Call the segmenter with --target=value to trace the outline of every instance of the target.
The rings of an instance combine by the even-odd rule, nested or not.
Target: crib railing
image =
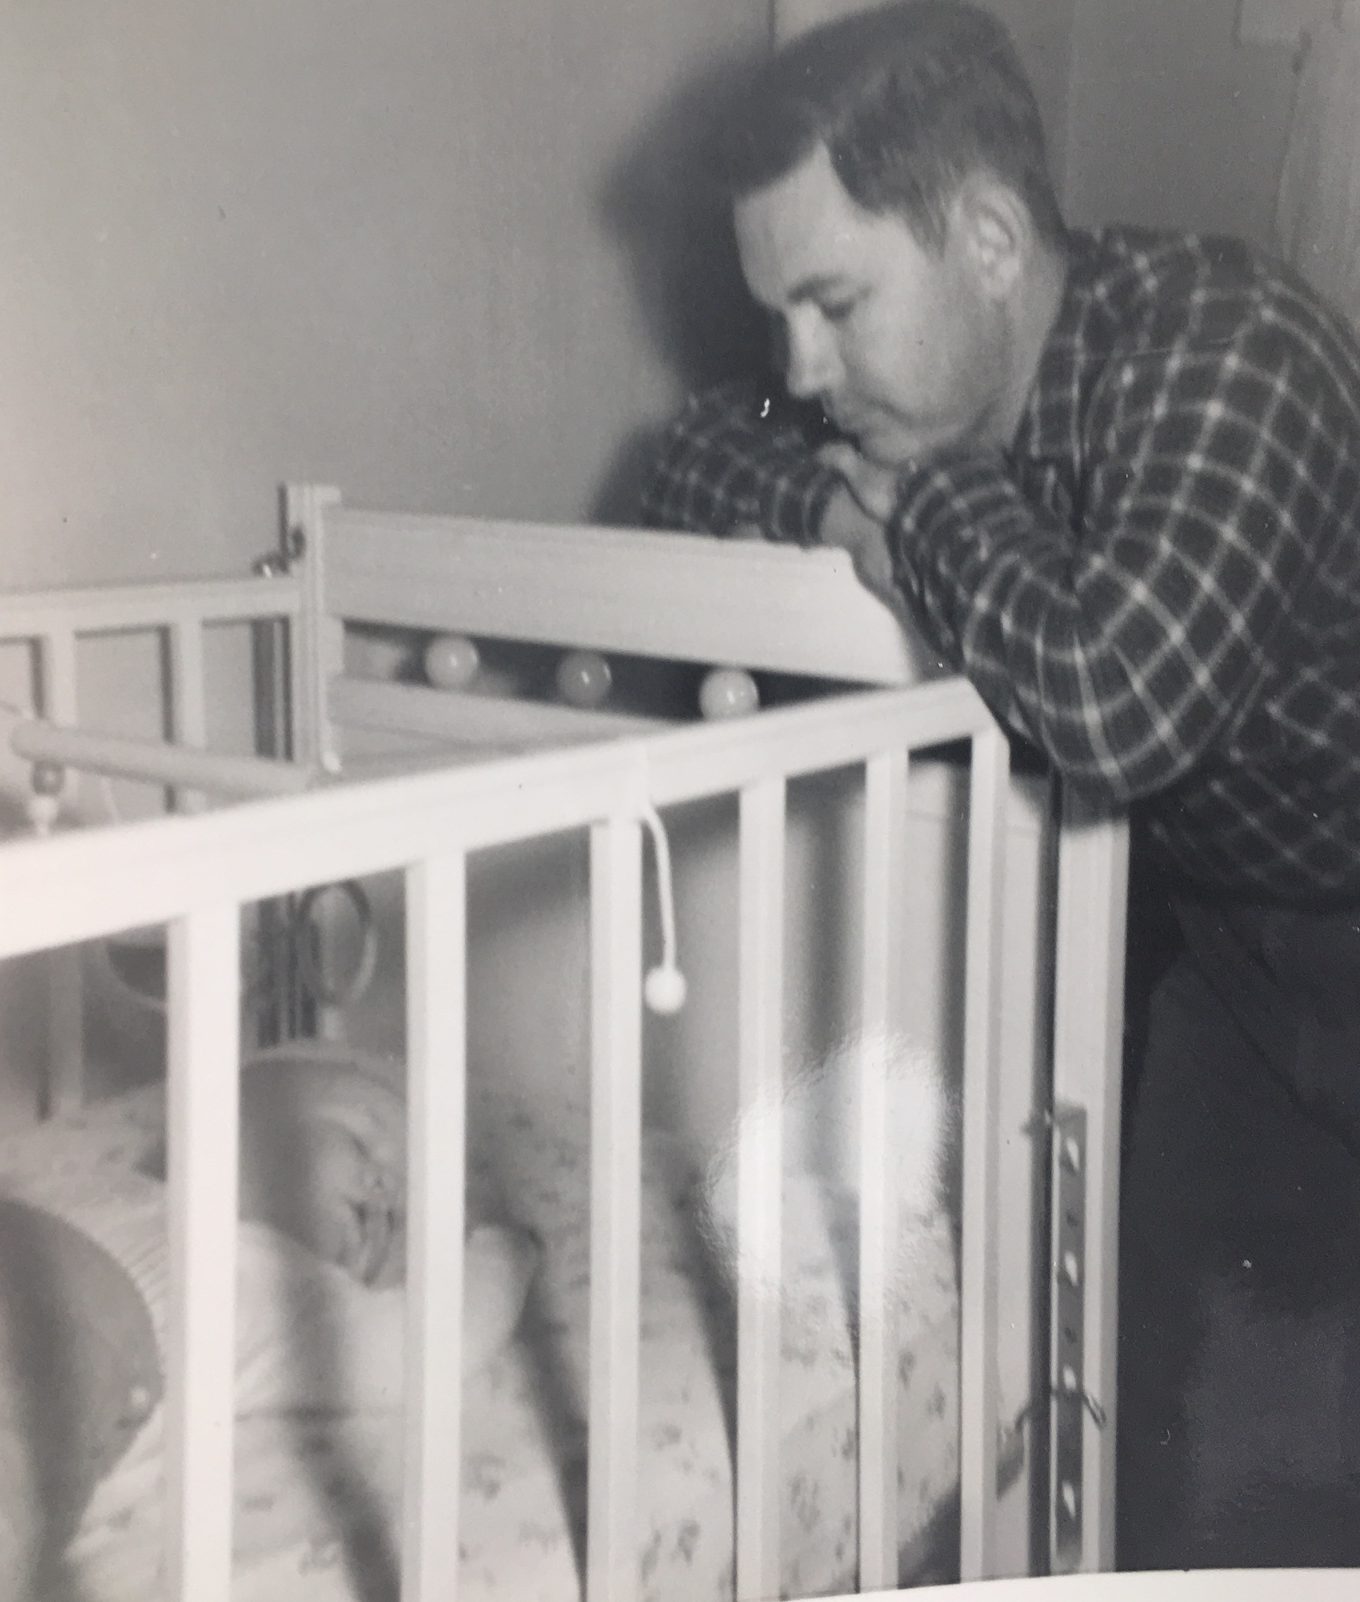
[[[15,756],[46,769],[45,795],[30,795],[30,813],[49,819],[72,798],[77,774],[94,768],[111,776],[124,771],[148,782],[165,781],[173,807],[186,812],[200,807],[206,793],[273,793],[305,783],[305,774],[253,759],[223,757],[207,750],[209,677],[204,659],[207,629],[231,623],[287,629],[297,617],[301,593],[296,577],[273,569],[264,575],[241,578],[7,593],[0,608],[0,646],[24,649],[30,658],[7,683],[0,724],[20,715],[24,721],[7,742]],[[148,742],[110,740],[96,763],[88,732],[76,749],[65,743],[65,733],[80,723],[87,675],[81,668],[82,647],[96,641],[139,636],[163,643],[165,665],[158,692],[175,752],[159,752]],[[86,1065],[82,1030],[84,987],[80,953],[74,950],[52,955],[46,966],[47,998],[46,1102],[50,1111],[63,1112],[79,1106],[85,1095]]]
[[[1007,746],[977,696],[959,680],[939,680],[908,691],[874,691],[741,720],[189,818],[6,848],[0,855],[1,955],[51,948],[159,920],[170,922],[171,1205],[177,1273],[169,1392],[173,1595],[225,1596],[230,1539],[230,1467],[219,1448],[230,1413],[230,1300],[236,1157],[221,1142],[235,1126],[239,909],[308,886],[400,867],[406,876],[412,1239],[403,1594],[443,1596],[457,1560],[458,1385],[461,1267],[433,1254],[461,1238],[465,1049],[466,860],[478,848],[575,828],[590,835],[593,1151],[590,1447],[587,1596],[632,1598],[637,1582],[638,1259],[643,809],[712,796],[739,797],[739,1038],[742,1105],[777,1109],[782,1057],[784,810],[791,779],[856,764],[865,770],[860,1093],[859,1408],[860,1586],[895,1584],[897,1442],[892,1304],[895,1201],[887,1103],[891,1040],[904,1029],[905,843],[912,751],[958,738],[972,742],[966,909],[961,1377],[961,1574],[987,1577],[1015,1559],[996,1521],[998,1418],[998,1047]],[[341,647],[345,617],[520,636],[590,644],[723,661],[735,646],[749,665],[892,680],[918,678],[927,662],[830,553],[794,552],[595,531],[528,528],[345,512],[327,490],[293,492],[288,531],[308,559],[293,577],[10,598],[0,636],[37,641],[41,712],[59,725],[75,720],[77,641],[89,633],[168,628],[174,737],[204,744],[203,635],[215,620],[286,618],[291,638],[292,749],[311,771],[242,760],[261,794],[311,783],[360,693],[386,696],[378,717],[434,736],[465,728],[458,697],[344,678]],[[1083,817],[1071,802],[1060,837],[1052,1133],[1060,1165],[1079,1152],[1086,1197],[1077,1239],[1055,1222],[1054,1279],[1054,1329],[1071,1331],[1073,1299],[1086,1301],[1077,1344],[1055,1345],[1047,1394],[1028,1399],[1031,1438],[1050,1420],[1050,1548],[1056,1568],[1109,1567],[1112,1559],[1115,1212],[1124,846],[1122,827]],[[751,1279],[738,1294],[737,1587],[742,1598],[778,1592],[778,1309]],[[780,1124],[762,1116],[739,1150],[739,1265],[778,1260]],[[160,750],[144,778],[232,790],[210,754],[191,772]],[[31,756],[90,760],[89,738],[30,728]],[[55,1057],[68,1095],[77,1091],[80,1044],[68,995]],[[543,738],[585,733],[586,715],[560,707],[524,711]],[[627,736],[641,725],[604,712],[595,721]],[[1091,1137],[1072,1141],[1074,1111]]]
[[[177,744],[198,749],[207,746],[207,712],[204,637],[209,626],[235,622],[258,623],[296,618],[300,602],[298,581],[293,575],[272,574],[247,578],[7,593],[0,619],[0,644],[27,643],[36,651],[36,670],[24,710],[62,727],[78,723],[80,708],[78,653],[82,642],[108,636],[141,633],[163,635],[169,651],[169,735]]]
[[[709,796],[739,796],[741,1090],[744,1103],[779,1106],[785,787],[797,776],[861,763],[866,769],[863,1034],[887,1042],[901,1026],[902,832],[911,751],[959,738],[972,742],[964,1091],[962,1326],[962,1567],[965,1578],[993,1574],[998,1419],[995,1112],[1006,743],[974,691],[953,679],[902,691],[874,691],[659,736],[351,786],[219,812],[11,845],[0,853],[0,957],[42,950],[156,921],[170,924],[170,1197],[174,1285],[168,1377],[169,1553],[173,1596],[204,1602],[229,1595],[235,1163],[237,1020],[240,908],[322,882],[402,869],[407,889],[410,1218],[403,1596],[445,1598],[458,1561],[459,1365],[463,1216],[465,870],[470,851],[559,831],[586,829],[591,842],[593,1165],[587,1596],[594,1602],[637,1595],[639,1546],[633,1497],[638,1457],[640,1016],[643,811]],[[885,1116],[887,1053],[864,1051],[859,1289],[861,1586],[894,1585],[897,1443],[892,1426],[893,1169]],[[737,1592],[743,1597],[778,1595],[778,1306],[749,1278],[738,1289]],[[780,1236],[779,1120],[766,1118],[740,1155],[737,1260],[740,1267],[777,1260]],[[1120,952],[1072,935],[1066,985],[1075,994],[1073,962],[1108,978]]]

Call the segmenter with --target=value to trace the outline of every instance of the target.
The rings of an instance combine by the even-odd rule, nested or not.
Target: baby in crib
[[[405,1108],[401,1095],[369,1068],[303,1047],[274,1053],[242,1069],[235,1404],[237,1415],[273,1410],[394,1408],[400,1402],[404,1327],[405,1205]],[[37,1574],[69,1541],[99,1480],[134,1456],[158,1456],[168,1298],[163,1154],[155,1153],[136,1171],[106,1176],[74,1200],[30,1186],[0,1200],[0,1602],[20,1602],[34,1593]],[[478,1221],[465,1239],[464,1377],[474,1373],[508,1340],[522,1310],[538,1254],[522,1232]]]

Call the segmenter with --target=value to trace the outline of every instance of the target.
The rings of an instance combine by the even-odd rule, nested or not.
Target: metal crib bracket
[[[1051,1573],[1075,1572],[1081,1565],[1084,1539],[1083,1498],[1085,1420],[1088,1416],[1099,1430],[1108,1423],[1105,1408],[1085,1387],[1085,1239],[1087,1216],[1087,1115],[1084,1108],[1071,1103],[1058,1103],[1034,1116],[1024,1128],[1032,1137],[1046,1131],[1051,1141],[1052,1207],[1052,1368],[1049,1382],[1051,1443],[1050,1513]]]
[[[252,564],[252,572],[258,577],[276,577],[286,575],[302,560],[306,553],[306,534],[300,526],[294,525],[287,529],[281,540],[281,549],[258,557]]]
[[[1053,1573],[1073,1572],[1080,1564],[1083,1550],[1084,1423],[1088,1413],[1099,1429],[1105,1423],[1105,1413],[1099,1402],[1088,1393],[1085,1383],[1085,1294],[1084,1277],[1087,1200],[1087,1116],[1084,1109],[1070,1104],[1057,1104],[1050,1119],[1053,1148],[1053,1317],[1051,1538]]]

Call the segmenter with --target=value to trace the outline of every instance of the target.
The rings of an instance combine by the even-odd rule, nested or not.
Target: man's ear
[[[950,213],[950,228],[957,247],[985,295],[994,300],[1009,299],[1035,248],[1035,233],[1028,207],[1013,189],[986,174],[976,173],[966,180],[956,195]]]

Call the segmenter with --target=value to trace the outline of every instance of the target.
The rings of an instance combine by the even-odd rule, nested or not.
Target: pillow
[[[344,1411],[373,1411],[401,1406],[406,1300],[404,1286],[375,1288],[364,1285],[267,1226],[247,1223],[241,1225],[238,1271],[237,1414],[310,1408]],[[539,1257],[538,1245],[525,1231],[485,1224],[472,1230],[465,1245],[464,1310],[461,1364],[464,1381],[472,1379],[507,1345],[519,1322]]]

